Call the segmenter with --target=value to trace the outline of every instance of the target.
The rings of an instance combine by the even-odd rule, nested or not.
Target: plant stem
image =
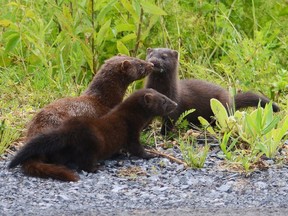
[[[96,68],[96,62],[95,41],[94,37],[95,33],[95,29],[94,14],[94,0],[91,0],[92,9],[91,10],[91,19],[93,31],[92,34],[91,42],[92,58],[92,65],[94,74],[95,74],[97,69]]]
[[[132,54],[133,57],[136,57],[137,55],[138,50],[140,42],[141,30],[143,19],[144,11],[141,5],[140,19],[138,25],[137,35],[136,42],[134,50]]]

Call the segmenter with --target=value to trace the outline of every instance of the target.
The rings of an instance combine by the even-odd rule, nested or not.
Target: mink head
[[[177,105],[177,103],[173,101],[164,95],[160,93],[153,89],[146,89],[144,93],[143,99],[144,107],[147,111],[156,116],[163,116],[168,114],[172,112],[176,109]]]
[[[104,67],[103,70],[104,73],[113,73],[115,77],[119,76],[119,80],[120,79],[125,82],[130,83],[136,80],[142,79],[153,71],[153,63],[149,62],[136,58],[123,55],[119,55],[111,58],[105,61]]]
[[[140,59],[134,58],[131,57],[130,59],[126,59],[122,61],[121,66],[121,70],[122,74],[125,74],[128,80],[133,81],[144,78],[146,76],[152,72],[154,67],[153,63],[145,61]]]
[[[154,64],[154,72],[164,73],[168,71],[175,71],[178,65],[178,53],[177,51],[166,48],[149,48],[148,47],[147,52],[146,60]]]

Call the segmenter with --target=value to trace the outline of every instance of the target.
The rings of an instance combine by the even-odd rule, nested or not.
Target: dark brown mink
[[[72,117],[61,124],[58,128],[33,137],[16,155],[9,164],[9,169],[21,164],[26,175],[47,178],[52,178],[64,181],[75,181],[79,180],[79,176],[71,167],[78,170],[84,170],[88,172],[92,172],[96,171],[96,163],[109,158],[123,148],[133,155],[144,158],[151,158],[153,155],[146,153],[139,140],[140,134],[143,128],[153,117],[166,115],[173,111],[177,106],[177,104],[162,94],[152,89],[143,89],[135,92],[122,103],[115,107],[112,111],[100,118],[91,118],[86,116],[76,117]]]
[[[173,127],[172,121],[176,121],[183,112],[190,109],[196,109],[195,111],[187,116],[187,120],[196,126],[200,124],[197,117],[201,116],[211,123],[213,121],[212,117],[213,113],[210,107],[210,99],[214,98],[220,101],[225,107],[229,109],[233,107],[233,100],[230,96],[228,91],[220,86],[202,80],[190,79],[178,80],[178,52],[167,48],[148,48],[146,60],[154,64],[154,68],[152,73],[147,76],[146,88],[153,88],[178,103],[178,106],[176,110],[163,118],[163,124],[161,130],[161,134],[166,134],[166,130],[170,131]],[[257,107],[259,102],[262,107],[271,101],[264,96],[249,92],[237,93],[234,98],[236,110],[241,108],[250,107]],[[273,111],[277,112],[281,109],[273,102]]]
[[[36,135],[44,132],[52,128],[56,128],[65,120],[73,116],[99,117],[105,114],[122,101],[126,90],[129,84],[136,80],[141,79],[148,75],[153,70],[153,64],[133,57],[123,56],[115,56],[105,61],[94,77],[87,90],[79,97],[69,97],[60,99],[55,101],[41,109],[34,117],[28,125],[26,140],[28,140]]]

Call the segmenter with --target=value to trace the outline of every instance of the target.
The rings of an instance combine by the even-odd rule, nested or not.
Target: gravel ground
[[[81,181],[74,183],[66,183],[55,180],[35,178],[24,176],[19,168],[7,170],[8,161],[11,156],[6,157],[0,161],[0,215],[133,215],[242,215],[288,215],[288,165],[283,165],[278,169],[276,165],[265,171],[257,171],[246,177],[242,174],[225,170],[219,165],[223,162],[215,156],[216,147],[211,152],[203,169],[186,169],[181,165],[172,162],[165,158],[155,158],[148,160],[130,158],[123,156],[105,162],[97,173],[80,173]],[[179,154],[178,149],[168,149],[169,153]]]

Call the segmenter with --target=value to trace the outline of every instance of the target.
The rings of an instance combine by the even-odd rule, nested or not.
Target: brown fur
[[[106,115],[100,118],[76,117],[72,117],[61,124],[61,126],[48,132],[38,135],[33,138],[20,150],[9,164],[9,169],[21,164],[26,175],[35,176],[46,178],[50,177],[64,181],[76,181],[80,178],[71,168],[71,167],[93,173],[96,169],[96,163],[100,160],[108,159],[122,148],[136,156],[144,158],[151,158],[150,154],[146,153],[139,140],[140,133],[143,127],[154,117],[159,115],[161,116],[172,112],[177,106],[177,104],[165,96],[152,89],[143,89],[134,93],[123,102]]]
[[[26,136],[28,140],[37,135],[53,128],[59,127],[62,122],[70,117],[75,116],[100,117],[105,114],[122,101],[126,90],[129,84],[136,80],[143,78],[151,72],[153,68],[153,64],[147,62],[136,58],[125,56],[116,56],[105,61],[105,62],[95,76],[87,90],[79,97],[73,97],[63,98],[51,103],[42,109],[37,113],[29,124]]]
[[[175,111],[164,118],[164,123],[161,130],[162,135],[166,133],[166,129],[169,130],[174,126],[170,120],[177,120],[184,111],[191,109],[195,109],[197,110],[187,116],[188,121],[195,125],[199,125],[198,117],[201,116],[208,121],[212,120],[213,113],[210,107],[210,98],[216,98],[226,107],[232,108],[233,104],[233,100],[230,96],[227,90],[217,85],[205,81],[194,79],[190,79],[178,80],[178,53],[177,51],[165,48],[157,48],[155,49],[147,48],[147,56],[146,60],[152,62],[154,65],[154,70],[148,77],[146,85],[147,88],[153,88],[178,103],[178,107]],[[235,108],[238,109],[252,106],[257,107],[258,103],[263,107],[271,101],[268,98],[251,92],[237,93],[235,99]],[[281,109],[273,102],[273,111],[277,112]]]

